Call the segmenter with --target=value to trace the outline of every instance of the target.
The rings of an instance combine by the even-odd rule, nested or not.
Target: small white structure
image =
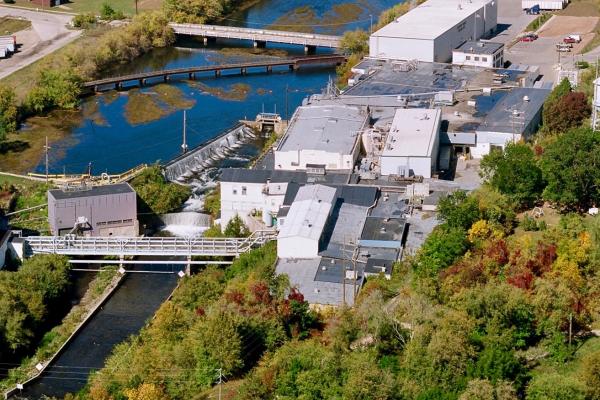
[[[428,0],[371,35],[370,40],[370,57],[375,58],[402,60],[416,60],[426,62],[449,62],[452,58],[452,51],[466,41],[475,40],[488,36],[495,31],[497,24],[498,0]]]
[[[438,109],[397,109],[389,132],[386,139],[385,147],[381,156],[381,174],[406,176],[419,175],[429,179],[436,169],[439,149],[439,136],[442,112]]]
[[[274,153],[276,170],[304,170],[314,168],[326,170],[352,170],[360,151],[360,134],[367,126],[369,119],[368,111],[362,107],[341,105],[312,105],[299,107],[294,114],[284,135],[278,147]]]
[[[504,63],[504,44],[494,42],[472,41],[467,41],[461,46],[453,51],[452,63],[456,65],[465,65],[489,68],[501,68]]]
[[[248,225],[248,216],[254,212],[261,212],[263,221],[268,226],[273,226],[273,220],[283,203],[289,182],[294,181],[304,181],[302,174],[291,171],[275,171],[244,169],[231,168],[224,169],[220,178],[221,226],[224,230],[229,221],[237,215]]]
[[[313,258],[318,257],[319,249],[322,242],[323,232],[328,219],[332,211],[336,196],[336,188],[321,185],[308,185],[300,188],[292,204],[278,235],[277,246],[277,253],[279,258]]]
[[[565,8],[568,4],[570,0],[541,0],[543,1],[537,0],[522,0],[522,9],[527,9],[531,8],[535,6],[539,6],[540,10],[561,10]]]
[[[600,129],[600,78],[598,78],[593,81],[594,85],[594,94],[592,106],[592,129],[596,131]]]

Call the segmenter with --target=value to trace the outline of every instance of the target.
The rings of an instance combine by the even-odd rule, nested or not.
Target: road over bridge
[[[119,257],[132,256],[177,256],[190,258],[196,256],[214,257],[229,256],[236,257],[270,241],[276,239],[276,231],[258,231],[246,238],[206,238],[154,237],[129,238],[121,237],[91,237],[87,238],[65,236],[61,237],[49,236],[25,237],[24,239],[27,244],[26,252],[33,255],[40,254],[57,254],[71,256],[115,256]]]
[[[301,45],[304,46],[306,53],[314,51],[316,47],[335,48],[340,48],[341,37],[337,36],[295,32],[285,31],[247,28],[224,26],[196,24],[184,24],[170,23],[171,28],[178,34],[182,35],[199,36],[204,38],[206,44],[209,39],[215,39],[220,38],[249,40],[253,41],[255,47],[265,47],[267,42]]]
[[[92,89],[96,91],[103,87],[113,85],[118,89],[122,88],[123,84],[129,82],[138,82],[140,86],[146,85],[148,79],[157,78],[163,78],[164,81],[168,81],[171,77],[179,75],[187,76],[190,79],[195,79],[197,74],[209,72],[213,72],[216,77],[220,77],[223,71],[239,71],[243,75],[247,74],[250,70],[266,68],[266,72],[271,72],[274,67],[288,66],[290,70],[296,70],[303,66],[308,66],[331,65],[335,66],[343,64],[346,60],[346,57],[342,55],[318,55],[312,56],[285,59],[267,60],[262,61],[231,64],[210,65],[162,70],[145,72],[90,81],[83,84],[83,88],[88,90]]]

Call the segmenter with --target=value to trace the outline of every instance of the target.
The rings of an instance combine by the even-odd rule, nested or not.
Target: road
[[[7,59],[0,59],[0,80],[14,72],[31,64],[49,54],[57,50],[76,39],[83,32],[80,30],[70,30],[67,27],[72,18],[71,15],[52,13],[0,6],[0,17],[8,16],[24,18],[32,22],[32,27],[16,33],[17,42],[20,46],[19,51]]]

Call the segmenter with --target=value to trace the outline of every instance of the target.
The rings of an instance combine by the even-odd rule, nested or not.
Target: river
[[[198,82],[176,81],[169,85],[182,91],[175,100],[182,104],[168,105],[160,101],[155,102],[162,111],[151,121],[145,122],[144,103],[136,108],[135,98],[141,93],[146,100],[156,95],[157,86],[149,86],[141,90],[112,92],[89,97],[84,100],[85,118],[65,139],[53,144],[50,154],[50,171],[76,173],[85,171],[90,162],[94,173],[118,173],[140,164],[170,159],[181,152],[182,108],[188,108],[188,144],[193,146],[209,139],[243,118],[252,118],[263,109],[289,115],[309,95],[321,91],[335,74],[334,69],[307,69],[291,74],[285,68],[270,74],[250,74],[244,77],[235,75],[218,78],[204,78]],[[265,0],[225,19],[223,23],[253,27],[278,27],[282,29],[339,34],[348,29],[362,28],[369,29],[372,15],[375,21],[381,11],[397,3],[396,0],[353,0],[342,2],[330,0]],[[155,50],[126,65],[114,69],[109,75],[119,75],[140,71],[224,63],[282,55],[303,55],[302,47],[270,44],[265,55],[249,55],[251,43],[242,41],[221,41],[207,48],[197,41],[189,39],[179,39],[173,48]],[[36,169],[41,172],[45,169],[41,160]],[[329,50],[319,49],[318,53],[325,53]]]

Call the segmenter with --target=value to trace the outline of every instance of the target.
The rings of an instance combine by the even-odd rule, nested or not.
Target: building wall
[[[398,37],[382,37],[372,35],[370,38],[370,57],[387,59],[410,60],[414,59],[425,62],[434,62],[434,41],[427,39],[400,38]]]
[[[288,170],[305,170],[307,164],[314,164],[325,165],[327,170],[348,170],[352,169],[358,156],[359,147],[355,145],[352,154],[348,154],[332,153],[324,151],[310,149],[297,151],[275,151],[275,169]]]
[[[503,61],[503,50],[501,50],[495,54],[485,54],[467,53],[459,51],[453,51],[452,63],[456,65],[466,65],[482,67],[487,68],[498,68],[502,67]]]
[[[568,2],[563,0],[548,1],[530,0],[522,0],[522,8],[525,9],[533,7],[535,5],[539,5],[540,9],[545,10],[562,10]]]
[[[227,223],[237,215],[247,223],[249,216],[253,210],[269,213],[276,215],[283,202],[288,183],[242,183],[222,182],[220,194],[221,202],[221,227],[225,230]]]
[[[318,257],[319,247],[319,241],[297,236],[292,236],[294,237],[278,238],[277,243],[277,254],[279,258],[313,258]]]
[[[86,217],[93,230],[85,232],[90,236],[102,236],[101,232],[115,235],[138,236],[136,193],[123,193],[89,197],[56,200],[53,196],[48,195],[48,208],[51,231],[53,235],[63,235],[71,230],[79,217]]]
[[[407,60],[415,59],[425,62],[451,62],[453,50],[469,40],[476,40],[488,36],[496,30],[497,26],[498,2],[494,0],[483,7],[433,40],[416,38],[394,37],[381,37],[371,34],[370,43],[370,56],[376,58]]]
[[[431,178],[432,172],[435,168],[435,165],[433,161],[430,157],[399,157],[381,156],[381,175],[387,175],[398,174],[398,168],[402,166],[408,166],[411,171],[414,175],[420,175],[426,178]]]
[[[504,149],[507,144],[513,141],[513,134],[496,132],[481,132],[477,131],[477,142],[475,146],[470,148],[471,155],[475,158],[481,158],[485,155],[489,154],[492,148]],[[518,142],[521,138],[520,134],[514,135],[514,140]]]

